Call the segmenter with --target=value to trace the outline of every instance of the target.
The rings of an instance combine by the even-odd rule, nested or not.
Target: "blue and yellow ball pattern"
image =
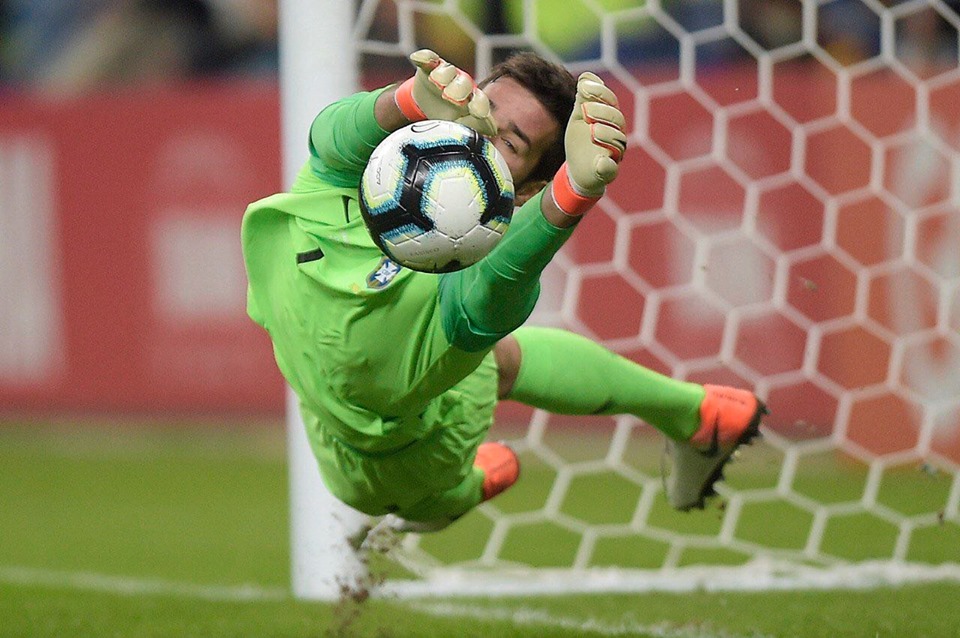
[[[389,135],[375,150],[363,174],[360,190],[360,207],[367,228],[378,247],[395,262],[414,270],[437,273],[455,271],[476,263],[492,250],[508,229],[513,212],[515,191],[511,175],[503,158],[491,142],[472,129],[453,122],[428,120],[411,124]]]

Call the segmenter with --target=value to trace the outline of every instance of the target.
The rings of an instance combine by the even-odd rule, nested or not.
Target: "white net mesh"
[[[539,581],[541,588],[637,588],[715,583],[720,572],[745,585],[763,586],[785,576],[809,584],[960,575],[960,82],[957,4],[934,0],[809,2],[748,0],[631,2],[623,0],[384,1],[360,2],[356,27],[365,86],[377,86],[409,75],[405,54],[429,46],[480,77],[515,49],[531,49],[576,71],[596,71],[617,91],[628,119],[630,146],[620,176],[544,276],[544,293],[532,321],[575,330],[642,364],[680,379],[753,387],[772,407],[763,443],[748,450],[720,486],[720,502],[705,512],[681,515],[668,509],[660,486],[660,437],[637,419],[560,417],[510,404],[502,408],[493,435],[509,439],[521,453],[523,477],[518,485],[440,535],[407,538],[397,558],[417,575],[449,578],[461,592],[483,579],[458,577],[471,568]]]

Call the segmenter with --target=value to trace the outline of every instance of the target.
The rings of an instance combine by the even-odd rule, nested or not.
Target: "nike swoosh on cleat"
[[[718,421],[719,417],[715,417],[713,424],[713,431],[711,437],[710,445],[705,451],[701,451],[701,454],[706,457],[715,457],[719,451],[719,423]]]

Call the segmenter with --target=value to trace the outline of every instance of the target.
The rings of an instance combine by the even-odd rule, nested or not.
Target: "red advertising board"
[[[0,408],[17,411],[257,412],[278,413],[282,410],[282,382],[273,364],[268,338],[244,316],[245,284],[239,241],[240,218],[248,202],[280,189],[279,110],[277,86],[269,83],[192,86],[57,99],[47,96],[5,96],[0,102],[0,195],[6,227],[18,229],[0,240],[11,257],[3,291],[4,353],[0,358]]]

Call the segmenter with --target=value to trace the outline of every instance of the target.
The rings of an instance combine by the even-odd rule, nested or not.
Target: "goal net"
[[[491,437],[507,440],[521,455],[522,477],[516,486],[438,535],[408,535],[380,566],[390,574],[387,590],[454,594],[713,587],[846,586],[960,576],[960,82],[957,4],[935,0],[794,1],[790,0],[454,0],[440,1],[368,0],[358,3],[354,28],[361,84],[368,89],[405,78],[412,72],[405,55],[421,47],[432,48],[480,78],[514,50],[532,50],[577,72],[593,70],[616,90],[628,121],[630,145],[618,178],[549,268],[532,323],[559,326],[587,335],[622,355],[676,378],[754,388],[771,408],[763,439],[732,464],[714,502],[703,512],[677,513],[666,505],[660,474],[663,438],[635,417],[562,417],[508,403],[501,406]]]

